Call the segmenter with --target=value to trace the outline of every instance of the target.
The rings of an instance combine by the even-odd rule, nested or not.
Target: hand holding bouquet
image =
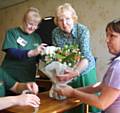
[[[40,68],[42,71],[43,72],[48,76],[53,83],[52,87],[49,93],[49,96],[60,100],[65,98],[66,97],[60,96],[54,92],[54,89],[62,85],[62,84],[66,84],[72,80],[72,79],[65,81],[64,82],[64,83],[59,81],[56,76],[59,75],[60,75],[64,74],[66,69],[73,70],[74,70],[75,67],[74,67],[76,63],[80,61],[83,57],[83,55],[82,57],[79,49],[77,45],[69,45],[71,46],[65,45],[64,48],[56,47],[54,46],[50,46],[46,47],[46,48],[42,56],[42,63],[40,61]],[[41,64],[45,64],[42,67]]]

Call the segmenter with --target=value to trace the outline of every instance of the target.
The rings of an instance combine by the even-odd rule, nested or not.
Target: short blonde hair
[[[41,18],[40,13],[38,9],[34,7],[30,7],[25,13],[23,18],[23,22],[27,23],[25,22],[31,21],[39,23],[41,20]]]
[[[61,5],[56,9],[54,21],[55,21],[55,25],[56,23],[57,25],[58,19],[65,11],[70,11],[72,13],[72,17],[75,23],[77,23],[78,19],[78,17],[75,10],[74,9],[71,5],[70,3],[63,3],[65,4]]]

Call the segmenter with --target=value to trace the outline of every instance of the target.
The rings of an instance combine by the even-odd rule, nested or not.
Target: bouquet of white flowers
[[[51,88],[49,92],[49,96],[56,99],[61,100],[66,98],[66,97],[58,95],[55,91],[54,93],[54,89],[59,87],[63,85],[64,84],[66,84],[71,81],[71,80],[64,82],[66,83],[61,83],[56,79],[56,75],[59,75],[64,74],[64,70],[69,68],[70,69],[74,69],[74,65],[83,58],[83,55],[82,57],[79,49],[77,45],[69,45],[71,46],[65,45],[64,48],[57,47],[53,46],[47,46],[43,53],[42,52],[42,57],[39,64],[39,69],[49,77],[52,82],[53,83]]]

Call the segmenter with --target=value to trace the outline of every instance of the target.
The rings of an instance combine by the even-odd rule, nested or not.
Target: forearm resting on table
[[[14,105],[17,105],[17,103],[16,99],[17,101],[16,97],[18,96],[10,96],[8,97],[0,97],[0,110],[10,107]]]
[[[80,98],[80,101],[86,104],[88,104],[96,107],[100,109],[103,109],[104,111],[105,107],[106,106],[103,106],[102,102],[99,96],[94,95],[96,94],[91,94],[84,92],[76,90],[74,90],[72,96],[73,94],[75,98],[76,96],[79,100]]]
[[[91,105],[103,110],[107,108],[119,97],[120,91],[118,89],[112,88],[104,84],[100,84],[100,85],[97,86],[97,84],[95,88],[96,89],[92,88],[97,91],[99,90],[100,90],[100,95],[97,95],[89,93],[84,92],[79,90],[73,89],[72,94],[71,93],[72,97],[76,97],[81,100],[81,102]],[[98,90],[97,89],[98,87]]]

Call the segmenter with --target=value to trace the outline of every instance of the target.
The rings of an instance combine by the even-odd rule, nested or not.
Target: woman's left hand
[[[70,80],[76,76],[77,74],[77,72],[73,70],[69,69],[65,69],[64,74],[57,75],[56,78],[59,80],[57,81],[64,82],[69,81]]]
[[[27,88],[32,92],[35,94],[37,94],[39,90],[38,89],[38,85],[34,82],[31,82],[27,83]]]
[[[55,93],[56,92],[60,95],[64,96],[71,97],[73,96],[73,92],[74,90],[71,86],[65,85],[61,85],[55,89]]]

